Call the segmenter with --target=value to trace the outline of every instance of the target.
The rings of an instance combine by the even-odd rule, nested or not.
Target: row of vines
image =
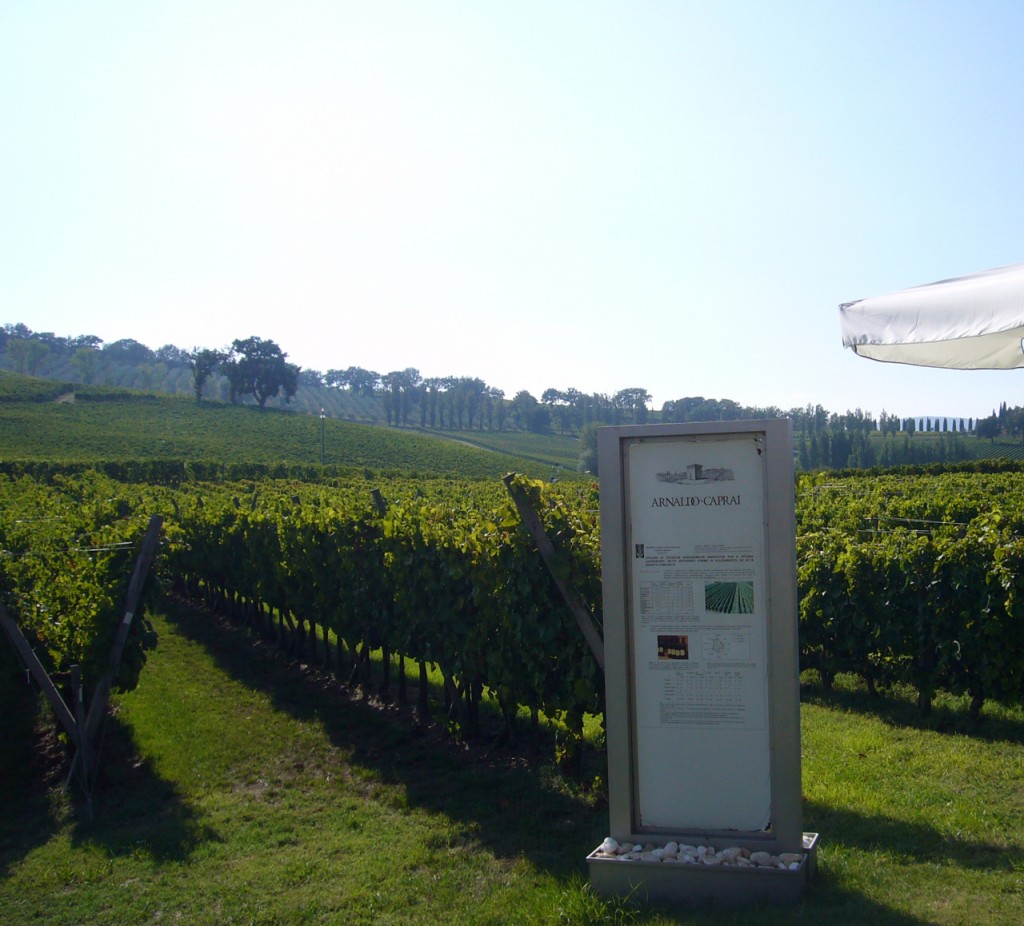
[[[827,686],[839,671],[859,675],[871,691],[900,682],[917,688],[919,708],[927,714],[937,689],[969,695],[974,715],[987,698],[1017,704],[1024,698],[1024,474],[1011,472],[857,476],[836,480],[823,475],[802,477],[797,484],[797,537],[801,664],[818,670]]]
[[[35,560],[15,553],[47,535],[42,524],[58,525],[69,538],[61,549],[83,551],[78,518],[86,511],[103,509],[106,530],[140,534],[152,512],[164,517],[165,541],[158,568],[165,584],[249,624],[258,633],[274,637],[303,656],[328,665],[342,679],[404,700],[407,660],[418,663],[423,683],[430,665],[442,673],[448,721],[466,735],[475,732],[484,695],[494,698],[511,734],[520,710],[560,718],[566,733],[559,748],[568,765],[578,757],[585,714],[600,712],[604,687],[596,664],[501,483],[384,479],[376,492],[364,478],[342,477],[325,486],[289,479],[177,484],[173,487],[121,483],[99,473],[79,473],[43,482],[0,476],[0,492],[18,498],[31,517],[0,517],[0,541],[8,567]],[[7,569],[0,576],[9,610],[48,648],[51,664],[58,670],[84,658],[83,645],[67,646],[62,631],[76,625],[97,654],[107,645],[95,627],[116,624],[116,616],[77,622],[72,615],[103,613],[116,597],[114,584],[86,601],[50,601],[47,575]],[[520,479],[558,547],[563,572],[597,608],[600,602],[596,488],[583,482],[548,486]],[[93,569],[107,561],[96,552],[82,560]],[[419,685],[420,711],[427,711],[426,684]]]
[[[164,516],[165,537],[158,568],[165,585],[221,609],[360,685],[405,698],[406,661],[441,671],[450,722],[472,733],[483,697],[493,698],[511,729],[520,710],[562,718],[572,750],[582,734],[584,714],[601,711],[603,688],[599,670],[501,483],[338,477],[321,484],[287,477],[205,482],[173,479],[170,485],[118,481],[101,472],[50,473],[44,479],[0,474],[0,591],[6,608],[46,652],[57,672],[76,662],[94,679],[107,654],[136,547],[151,513]],[[986,698],[1018,703],[1024,694],[1024,473],[996,472],[905,475],[801,476],[796,485],[801,664],[830,684],[838,673],[855,673],[872,689],[898,683],[915,685],[924,711],[939,688],[970,695],[976,712]],[[600,617],[600,568],[597,490],[586,483],[549,485],[521,480],[557,547],[561,570]],[[743,612],[751,607],[748,587],[715,588],[706,607]],[[146,641],[138,635],[125,657],[140,666]]]
[[[28,478],[12,479],[0,476],[0,600],[52,672],[63,673],[72,665],[80,665],[84,678],[94,680],[107,668],[134,562],[149,520],[145,511],[132,518],[130,505],[116,482],[90,474],[56,479],[49,485]],[[143,662],[144,636],[137,632],[121,664],[121,682],[132,685]],[[156,589],[151,585],[148,591],[150,599]]]
[[[470,734],[476,728],[481,697],[489,691],[511,729],[520,706],[561,718],[574,741],[582,735],[584,714],[600,711],[603,684],[598,669],[501,483],[419,483],[391,480],[376,494],[361,484],[328,488],[260,482],[227,490],[179,490],[171,562],[176,577],[191,595],[204,594],[211,605],[234,610],[262,630],[277,630],[302,641],[310,653],[330,660],[329,636],[340,641],[338,658],[347,653],[351,677],[368,683],[370,651],[382,651],[384,672],[398,659],[397,681],[404,682],[404,660],[437,667],[443,676],[453,722]],[[556,488],[523,481],[564,553],[564,565],[589,600],[599,604],[596,491],[579,483]],[[387,689],[388,675],[377,683]]]

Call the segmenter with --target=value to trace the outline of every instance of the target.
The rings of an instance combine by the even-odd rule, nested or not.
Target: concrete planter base
[[[804,888],[816,874],[817,833],[804,833],[803,838],[804,856],[797,869],[784,869],[701,865],[616,859],[597,855],[597,849],[587,857],[590,882],[596,893],[608,897],[630,897],[644,901],[676,902],[686,904],[710,904],[735,906],[759,902],[794,904],[801,898]]]

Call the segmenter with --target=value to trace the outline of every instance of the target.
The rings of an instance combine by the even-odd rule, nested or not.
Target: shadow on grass
[[[948,734],[964,735],[987,742],[1005,742],[1024,745],[1024,719],[1007,716],[995,716],[984,709],[979,719],[971,719],[965,705],[950,706],[940,702],[934,704],[930,714],[922,715],[911,694],[881,691],[873,695],[864,687],[837,686],[827,690],[816,683],[801,683],[801,700],[806,703],[872,716],[891,726],[897,726]]]
[[[376,705],[352,698],[321,673],[306,670],[275,655],[272,646],[256,643],[246,630],[178,603],[167,601],[166,616],[177,632],[206,648],[219,668],[244,685],[269,693],[274,707],[301,721],[321,724],[334,746],[346,753],[346,763],[372,780],[401,786],[387,792],[377,792],[376,798],[437,812],[455,823],[455,834],[438,831],[433,848],[444,851],[479,844],[499,857],[524,859],[570,886],[583,874],[585,857],[607,833],[607,812],[561,780],[551,765],[551,743],[545,735],[516,749],[469,746],[452,741],[436,728],[417,726],[411,710]],[[691,924],[820,924],[890,926],[924,926],[929,921],[894,909],[842,884],[841,873],[819,868],[818,877],[795,907],[744,906],[733,912],[713,908],[652,906],[643,908]],[[807,807],[808,829],[840,834],[871,850],[879,846],[916,857],[935,858],[942,836],[924,827],[910,834],[897,822],[834,812],[831,808],[812,804]],[[980,866],[994,847],[960,843],[938,857]]]
[[[49,798],[51,789],[57,784],[62,760],[62,749],[54,731],[56,722],[47,714],[37,690],[27,683],[15,662],[6,652],[0,652],[0,781],[0,877],[4,876],[17,860],[49,839],[57,827]]]
[[[838,808],[811,801],[804,801],[805,827],[838,843],[864,851],[879,852],[884,858],[919,863],[953,864],[964,869],[1006,870],[1012,859],[1005,846],[961,839],[928,826],[877,815],[867,815],[845,808]]]
[[[607,814],[585,798],[581,790],[565,783],[552,766],[553,742],[547,731],[526,731],[513,748],[498,747],[485,731],[499,728],[497,710],[486,704],[481,706],[481,724],[486,733],[477,741],[461,742],[446,733],[440,723],[419,724],[411,707],[401,708],[355,697],[322,671],[309,669],[278,654],[274,645],[258,642],[244,628],[170,600],[165,610],[168,621],[184,636],[204,646],[220,669],[249,687],[267,692],[276,708],[301,721],[321,724],[333,746],[345,752],[347,764],[365,770],[382,783],[401,786],[401,797],[385,794],[384,799],[441,813],[459,825],[461,836],[444,838],[436,848],[452,849],[472,843],[483,844],[498,857],[527,857],[535,866],[564,878],[579,870],[583,859],[607,834]],[[439,686],[430,688],[434,720],[442,716]],[[415,700],[416,684],[410,680],[410,702]]]
[[[878,904],[861,894],[844,888],[827,873],[820,873],[815,883],[808,887],[802,899],[793,906],[779,906],[766,903],[728,907],[689,907],[682,905],[650,904],[646,909],[690,926],[823,926],[866,926],[930,926],[934,921],[925,919]],[[643,922],[644,919],[632,920],[624,918],[620,922]],[[612,922],[612,920],[595,919],[594,922]]]
[[[140,758],[131,730],[115,716],[108,716],[105,721],[100,769],[88,804],[79,786],[72,784],[76,806],[76,823],[72,836],[73,846],[98,846],[111,856],[141,855],[156,861],[183,861],[201,843],[219,840],[218,834],[210,827],[200,822],[198,816],[173,783],[156,774],[151,759]]]
[[[198,843],[218,838],[211,830],[198,822],[195,814],[170,783],[155,773],[151,761],[140,759],[129,728],[110,715],[105,721],[100,767],[89,801],[76,778],[64,794],[70,756],[56,733],[56,721],[34,688],[24,684],[19,687],[4,687],[0,723],[0,808],[0,876],[4,876],[18,861],[43,844],[72,819],[72,844],[100,846],[108,855],[143,854],[156,860],[184,860]]]

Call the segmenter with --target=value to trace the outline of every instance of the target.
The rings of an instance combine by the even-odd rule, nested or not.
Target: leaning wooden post
[[[68,734],[77,750],[81,745],[80,730],[73,714],[64,701],[45,668],[31,647],[17,623],[10,616],[0,601],[0,624],[33,678],[45,695],[59,722]]]
[[[379,693],[381,700],[390,701],[390,676],[391,642],[386,635],[381,635],[382,643],[381,647],[382,655],[382,675]],[[382,520],[387,514],[387,505],[382,493],[378,488],[374,488],[371,493],[375,510]],[[389,622],[394,618],[394,601],[392,595],[392,599],[387,605],[387,614]]]
[[[529,499],[520,486],[515,483],[516,474],[510,473],[502,478],[511,496],[523,523],[533,536],[539,551],[554,580],[559,591],[574,617],[599,666],[604,670],[604,647],[603,640],[592,619],[590,612],[580,593],[559,575],[556,563],[556,550],[546,532],[539,516],[533,508]]]
[[[146,577],[156,553],[163,521],[161,516],[153,515],[150,519],[126,594],[123,618],[119,624],[108,669],[98,681],[91,700],[83,732],[83,740],[91,744],[106,710],[109,693],[116,679],[130,628],[140,601]],[[93,763],[97,760],[93,754]]]
[[[20,628],[9,615],[0,601],[0,624],[32,676],[46,696],[58,720],[71,738],[75,751],[67,779],[69,783],[81,763],[83,784],[91,811],[91,787],[89,783],[98,756],[91,747],[101,719],[106,709],[107,697],[117,675],[131,623],[139,602],[147,573],[155,556],[163,521],[159,515],[153,515],[150,520],[127,592],[124,616],[119,625],[108,670],[101,677],[91,700],[88,714],[84,716],[84,697],[79,665],[70,667],[75,701],[75,714],[67,706],[42,663],[35,654]]]
[[[80,666],[76,664],[70,667],[72,690],[76,723],[80,731],[84,730],[85,716],[84,697]],[[86,801],[89,818],[92,819],[92,783],[89,772],[91,767],[89,743],[83,735],[76,756],[81,756],[81,762],[82,772],[81,779]],[[70,772],[65,785],[65,791],[70,784],[72,776]],[[72,772],[78,763],[72,764]]]

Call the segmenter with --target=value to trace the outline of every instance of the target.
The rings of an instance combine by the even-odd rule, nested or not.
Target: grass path
[[[95,797],[95,823],[52,787],[5,794],[0,822],[0,922],[8,926],[33,923],[344,924],[575,924],[628,922],[714,924],[870,924],[876,926],[967,923],[994,926],[1024,921],[1024,774],[1021,712],[988,711],[981,729],[964,732],[962,715],[939,703],[934,720],[923,726],[902,700],[869,703],[857,692],[808,692],[803,711],[805,829],[823,832],[819,880],[796,908],[659,912],[596,902],[582,886],[584,856],[604,836],[607,816],[540,762],[493,751],[459,749],[393,711],[347,701],[298,668],[283,673],[269,656],[255,653],[244,636],[188,612],[171,611],[153,619],[159,639],[136,691],[121,696],[106,737],[104,782]]]
[[[7,826],[0,833],[0,923],[108,923],[536,923],[538,908],[556,906],[563,883],[594,842],[592,810],[512,760],[493,764],[443,745],[388,713],[324,696],[300,672],[280,677],[274,695],[267,694],[271,664],[254,658],[243,636],[225,638],[187,614],[155,621],[159,641],[137,690],[120,698],[116,724],[107,732],[105,785],[95,799],[96,823],[82,823],[58,797],[19,822],[40,827],[40,816],[52,816],[51,832],[25,852]],[[524,826],[537,834],[523,843]]]

